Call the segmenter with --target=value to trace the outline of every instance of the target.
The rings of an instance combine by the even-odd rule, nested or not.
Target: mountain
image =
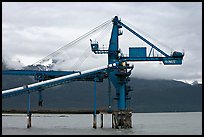
[[[187,111],[202,111],[202,84],[197,85],[197,86],[173,80],[150,80],[134,78],[130,78],[130,82],[127,84],[132,87],[133,91],[130,92],[131,99],[128,103],[130,108],[133,109],[133,112],[164,112]],[[42,108],[38,106],[38,92],[31,93],[31,109],[44,110],[75,110],[86,109],[93,110],[93,101],[94,83],[92,82],[83,81],[83,82],[76,81],[67,84],[56,87],[49,88],[43,91],[43,100],[44,100]],[[2,90],[8,89],[20,86],[27,84],[34,83],[33,78],[24,76],[10,76],[2,75]],[[21,110],[26,108],[27,94],[18,96],[2,99],[2,109],[5,110],[13,109],[17,109]],[[104,109],[108,109],[108,81],[104,79],[104,82],[97,83],[97,108]],[[117,102],[112,99],[112,106],[114,110],[117,106]],[[115,98],[115,91],[112,85],[111,95]]]
[[[192,85],[199,85],[199,84],[197,80],[193,82]]]

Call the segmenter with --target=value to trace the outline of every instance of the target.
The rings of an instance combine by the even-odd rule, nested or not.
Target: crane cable
[[[137,30],[143,35],[155,41],[156,42],[160,45],[172,51],[173,51],[173,49],[165,44],[159,41],[148,34],[138,28],[126,21],[122,21],[126,23],[124,24],[130,24],[128,25],[136,29]]]
[[[79,57],[77,62],[72,66],[71,70],[74,70],[79,69],[79,68],[82,64],[90,55],[89,48],[91,47],[87,47],[85,51],[83,52],[82,56]]]
[[[40,64],[48,60],[52,57],[57,55],[60,54],[60,51],[64,50],[64,49],[72,47],[72,46],[78,42],[91,34],[95,32],[101,28],[105,26],[111,22],[112,20],[113,19],[109,19],[109,20],[96,27],[90,31],[83,35],[71,42],[60,48],[54,52],[48,55],[42,59],[31,65],[35,65],[39,63]]]
[[[89,47],[87,48],[86,48],[81,56],[79,57],[77,62],[73,65],[71,69],[75,70],[73,69],[79,69],[79,68],[83,63],[91,54],[90,49],[89,51]],[[103,35],[108,36],[104,34],[107,34],[105,33],[108,29],[110,23],[108,24],[107,24],[105,28],[101,30],[99,34],[98,35],[97,37],[96,35],[96,39],[102,38],[103,39],[106,37],[102,37]]]
[[[100,39],[100,38],[104,39],[105,38],[101,36],[105,35],[105,37],[108,36],[104,34],[108,33],[105,31],[109,30],[109,27],[113,25],[110,23],[101,31],[101,32],[96,38],[96,39]],[[111,25],[110,26],[110,24],[111,24]]]

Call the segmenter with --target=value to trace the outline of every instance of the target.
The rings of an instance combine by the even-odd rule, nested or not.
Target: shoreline
[[[92,110],[31,110],[30,112],[34,114],[34,113],[43,114],[92,114],[95,112]],[[2,110],[2,113],[13,114],[27,114],[27,110],[17,110],[13,109],[11,110]],[[201,111],[166,111],[160,112],[156,111],[158,112],[131,112],[134,113],[172,113],[181,112],[179,113],[184,112],[203,112]],[[96,114],[104,113],[111,114],[111,112],[109,112],[106,110],[98,110],[97,109]]]
[[[93,114],[94,111],[92,110],[31,110],[30,112],[34,114],[34,113],[43,114]],[[21,114],[27,114],[27,110],[2,110],[2,113],[6,113]],[[99,110],[97,110],[96,113],[99,114]]]

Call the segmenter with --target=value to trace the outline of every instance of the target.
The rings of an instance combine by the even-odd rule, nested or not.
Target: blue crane
[[[43,89],[52,87],[67,83],[76,80],[80,81],[82,80],[87,81],[102,82],[107,77],[109,81],[109,86],[111,82],[115,88],[116,93],[114,98],[117,102],[117,111],[112,112],[110,108],[108,112],[112,114],[112,128],[132,128],[131,119],[131,110],[132,109],[128,108],[127,101],[131,99],[129,96],[129,92],[132,91],[131,87],[127,84],[130,80],[131,71],[133,70],[134,66],[128,63],[134,61],[162,61],[164,65],[181,65],[185,53],[175,51],[170,55],[169,55],[135,31],[129,27],[120,20],[115,16],[112,20],[113,25],[108,49],[100,48],[98,41],[93,41],[90,39],[91,50],[96,54],[108,54],[108,64],[103,67],[80,72],[81,71],[48,71],[26,70],[8,70],[2,71],[2,74],[7,75],[30,75],[36,77],[34,78],[40,82],[28,85],[13,89],[2,91],[2,97],[4,98],[25,93],[28,91],[40,91]],[[129,47],[129,56],[124,56],[121,49],[119,47],[119,36],[123,34],[121,30],[123,27],[140,39],[146,43],[151,49],[147,57],[147,47]],[[94,128],[96,128],[96,102],[94,102]],[[162,54],[162,56],[150,56],[153,49]],[[94,83],[94,91],[96,91],[96,86]]]
[[[125,86],[128,80],[128,78],[131,73],[133,66],[131,66],[126,62],[131,61],[162,61],[164,65],[181,65],[184,54],[180,52],[175,51],[172,55],[169,55],[164,52],[146,39],[136,32],[120,21],[116,15],[113,20],[113,27],[110,41],[109,48],[108,50],[101,50],[97,41],[91,42],[92,51],[96,54],[108,54],[108,62],[109,64],[118,62],[118,69],[113,70],[115,71],[110,72],[110,77],[111,81],[116,89],[117,89],[118,100],[118,106],[119,110],[123,110],[126,109],[126,105],[125,100],[126,102],[125,90]],[[124,57],[118,45],[118,36],[122,35],[121,30],[119,30],[123,27],[125,28],[129,31],[149,45],[151,48],[150,52],[151,52],[153,48],[163,55],[165,56],[163,57],[147,57],[146,54],[146,47],[134,47],[129,48],[129,55],[128,57]]]

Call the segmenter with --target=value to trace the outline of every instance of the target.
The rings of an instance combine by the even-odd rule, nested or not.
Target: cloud
[[[112,18],[116,15],[120,17],[122,21],[145,37],[168,54],[170,54],[174,49],[179,51],[186,50],[182,66],[167,66],[161,65],[157,62],[139,63],[133,63],[135,66],[132,76],[147,78],[161,78],[174,79],[191,80],[195,79],[202,83],[202,3],[195,2],[159,2],[155,3],[149,2],[73,2],[63,3],[25,2],[17,3],[19,2],[2,2],[2,55],[10,58],[10,60],[18,60],[27,65],[35,62],[84,34],[95,27]],[[107,55],[95,55],[90,51],[85,54],[85,51],[90,45],[88,37],[86,42],[82,43],[64,52],[61,57],[65,59],[64,63],[58,64],[57,69],[70,69],[75,65],[74,61],[81,63],[79,69],[83,70],[102,65],[107,63]],[[128,47],[137,46],[147,46],[150,51],[150,47],[123,28],[123,34],[120,38],[120,47],[125,54],[128,55]],[[109,32],[98,41],[102,45],[108,46],[110,32]],[[85,59],[80,56],[84,54],[87,58]],[[94,39],[98,35],[94,35],[90,38]],[[111,24],[109,28],[111,32]]]

